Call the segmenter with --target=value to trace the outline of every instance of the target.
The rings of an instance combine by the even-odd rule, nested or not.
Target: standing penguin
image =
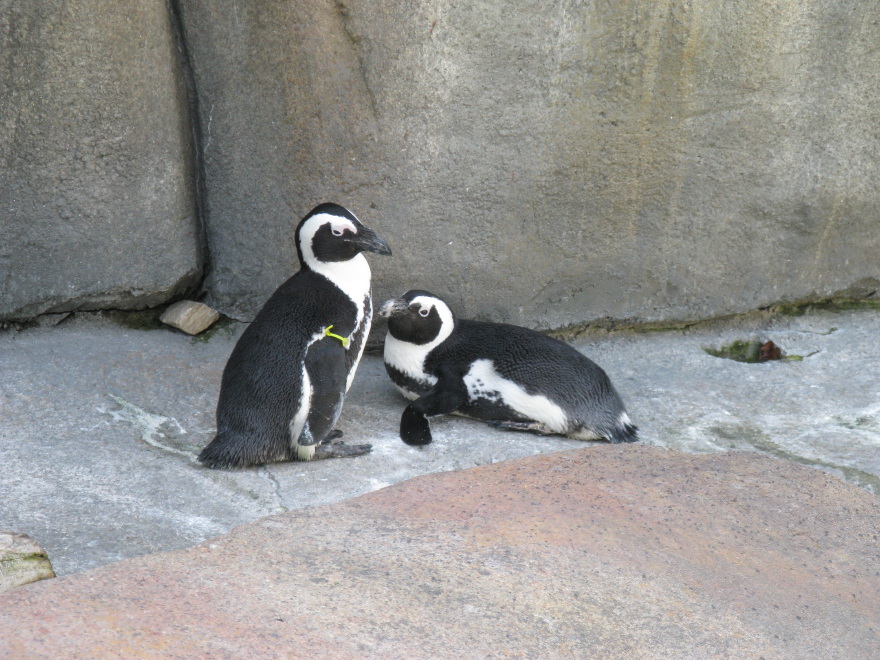
[[[401,438],[409,445],[425,445],[432,441],[428,418],[453,412],[486,421],[499,428],[563,435],[582,440],[606,439],[613,443],[637,441],[637,428],[630,421],[621,399],[603,370],[571,346],[533,330],[517,326],[457,319],[444,301],[425,291],[411,290],[399,298],[389,300],[380,307],[379,314],[389,319],[384,348],[385,367],[391,379],[404,396],[412,401],[403,412],[400,425]]]
[[[294,235],[301,269],[276,290],[238,341],[224,369],[217,410],[217,435],[202,451],[197,460],[211,468],[236,468],[288,460],[312,460],[318,444],[342,434],[333,430],[364,349],[372,320],[371,271],[362,251],[391,255],[389,246],[378,234],[362,225],[352,212],[336,204],[324,203],[311,210],[300,222]],[[370,445],[354,446],[335,445],[320,452],[321,458],[367,453]]]

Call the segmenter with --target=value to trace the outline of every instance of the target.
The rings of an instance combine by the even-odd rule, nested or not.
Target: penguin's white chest
[[[365,315],[365,300],[370,299],[371,281],[371,272],[368,262],[361,253],[349,260],[340,262],[317,262],[310,265],[312,270],[324,276],[344,293],[357,307],[357,316],[354,328],[360,327]]]
[[[358,336],[364,337],[358,348],[348,375],[346,391],[350,388],[363,353],[371,326],[372,314],[371,287],[371,272],[368,262],[361,253],[349,260],[340,262],[319,262],[309,263],[312,270],[324,276],[345,294],[354,304],[356,308],[356,316],[352,333],[347,339],[352,339]]]
[[[438,378],[425,372],[424,367],[425,360],[432,347],[419,345],[399,340],[389,334],[386,338],[384,346],[384,359],[385,363],[400,372],[408,378],[422,385],[426,389],[436,384]],[[397,389],[407,398],[411,400],[417,399],[420,393],[412,390],[403,385],[395,382]]]

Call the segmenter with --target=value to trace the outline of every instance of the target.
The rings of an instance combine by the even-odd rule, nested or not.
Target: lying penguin
[[[217,409],[217,435],[203,450],[197,459],[210,468],[237,468],[280,461],[358,455],[371,451],[371,445],[326,444],[342,434],[333,430],[364,349],[372,320],[371,271],[362,251],[391,255],[388,244],[341,205],[326,203],[313,208],[301,221],[294,233],[301,269],[276,290],[237,342],[224,370]]]
[[[405,397],[412,401],[403,412],[400,424],[401,439],[409,445],[424,445],[432,441],[428,418],[453,412],[489,422],[498,428],[531,431],[544,434],[559,434],[582,440],[606,439],[613,443],[637,441],[637,428],[630,421],[621,400],[603,369],[567,344],[525,327],[457,319],[444,301],[425,291],[411,290],[399,298],[389,300],[380,307],[379,315],[388,318],[388,331],[384,346],[384,362],[390,378]]]

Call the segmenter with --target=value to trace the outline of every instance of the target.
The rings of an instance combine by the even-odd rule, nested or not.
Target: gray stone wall
[[[46,0],[36,3],[1,0],[0,5],[0,318],[26,318],[45,312],[106,307],[140,307],[157,304],[200,282],[199,227],[195,212],[193,165],[188,106],[180,72],[179,57],[166,4],[161,0],[133,0],[122,3],[109,0]]]
[[[179,283],[199,268],[193,169],[186,154],[199,153],[204,182],[208,302],[234,317],[249,319],[275,287],[297,268],[292,229],[302,214],[321,200],[343,202],[390,242],[395,257],[373,261],[375,295],[380,298],[419,286],[445,296],[461,314],[550,328],[606,317],[647,321],[703,318],[840,292],[869,293],[880,286],[880,132],[880,5],[845,0],[780,3],[703,0],[683,2],[427,2],[333,0],[242,2],[176,0],[116,10],[96,1],[63,4],[107,9],[88,25],[98,43],[111,43],[139,11],[149,16],[119,52],[121,72],[143,66],[142,75],[97,79],[90,95],[77,95],[77,67],[60,68],[61,96],[28,86],[35,99],[57,98],[44,123],[56,127],[67,108],[117,109],[113,89],[149,99],[155,123],[138,114],[141,142],[181,168],[151,179],[143,158],[127,181],[154,181],[113,204],[145,219],[140,229],[108,230],[99,250],[106,255],[128,248],[157,217],[172,217],[193,236],[190,260],[159,269]],[[88,180],[73,180],[48,202],[24,201],[21,224],[63,225],[50,203],[69,210],[108,178],[100,171]],[[181,78],[164,10],[178,13],[196,102],[182,104]],[[31,299],[83,275],[76,267],[43,278],[31,257],[19,266],[32,280]],[[12,174],[31,172],[31,151],[18,144],[3,152]],[[15,237],[0,248],[1,265],[29,244]],[[132,52],[148,35],[162,64]],[[187,109],[201,139],[189,144]],[[46,42],[31,35],[31,49],[45,55]],[[0,314],[9,314],[8,286],[0,299]],[[107,274],[107,291],[127,290]],[[60,240],[72,255],[82,250],[78,243]],[[91,130],[96,122],[82,122],[70,132]]]

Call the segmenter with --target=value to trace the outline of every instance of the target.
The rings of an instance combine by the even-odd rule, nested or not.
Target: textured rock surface
[[[862,295],[880,287],[878,232],[880,156],[880,5],[844,0],[762,4],[699,0],[687,3],[497,2],[284,0],[256,3],[144,0],[121,6],[101,0],[0,4],[0,83],[6,91],[0,103],[0,320],[79,308],[155,305],[200,282],[203,256],[211,267],[205,287],[218,310],[247,319],[297,266],[292,232],[300,216],[320,200],[345,203],[390,241],[396,257],[375,264],[377,298],[425,287],[447,297],[462,314],[549,328],[607,317],[655,320],[703,318],[844,291]],[[200,255],[202,220],[208,254]]]
[[[879,502],[874,496],[820,472],[744,452],[699,457],[642,446],[604,446],[418,478],[345,503],[269,517],[190,550],[130,560],[80,575],[31,586],[0,596],[0,654],[11,657],[310,657],[411,658],[533,657],[658,658],[872,659],[880,654]]]
[[[880,137],[880,50],[880,5],[827,0],[762,4],[699,0],[687,3],[474,2],[358,2],[322,0],[249,4],[180,0],[201,101],[213,265],[208,288],[221,311],[247,318],[296,267],[292,227],[311,206],[328,198],[348,205],[388,239],[396,256],[375,265],[378,297],[416,287],[442,293],[464,314],[551,328],[601,317],[652,319],[701,318],[844,290],[857,283],[870,290],[879,285]]]
[[[185,300],[170,305],[162,314],[160,318],[161,322],[181,330],[191,335],[197,335],[205,330],[218,320],[219,313],[203,303]]]
[[[0,532],[0,593],[18,586],[46,579],[56,577],[45,550],[32,539],[26,535],[12,532]]]
[[[198,283],[201,269],[186,95],[179,72],[177,47],[170,26],[168,8],[163,0],[139,0],[122,4],[102,0],[50,1],[35,3],[0,2],[0,89],[0,301],[0,318],[29,318],[43,312],[102,307],[133,307],[161,303],[178,290]]]
[[[378,356],[365,355],[338,422],[348,443],[372,443],[373,453],[355,459],[281,464],[239,471],[206,470],[193,460],[214,434],[214,413],[222,371],[240,329],[223,326],[194,339],[170,330],[131,330],[79,313],[57,327],[0,333],[0,527],[29,534],[47,549],[60,576],[147,553],[188,547],[263,516],[306,506],[334,503],[423,474],[459,469],[585,446],[577,440],[498,431],[476,421],[451,416],[431,420],[435,441],[424,449],[405,446],[397,434],[404,400],[393,387]],[[819,313],[757,324],[664,333],[620,334],[575,344],[609,373],[639,428],[643,443],[696,453],[748,450],[818,467],[880,495],[880,343],[880,315],[875,312]],[[746,364],[709,356],[703,349],[750,337],[768,338],[803,361]]]

